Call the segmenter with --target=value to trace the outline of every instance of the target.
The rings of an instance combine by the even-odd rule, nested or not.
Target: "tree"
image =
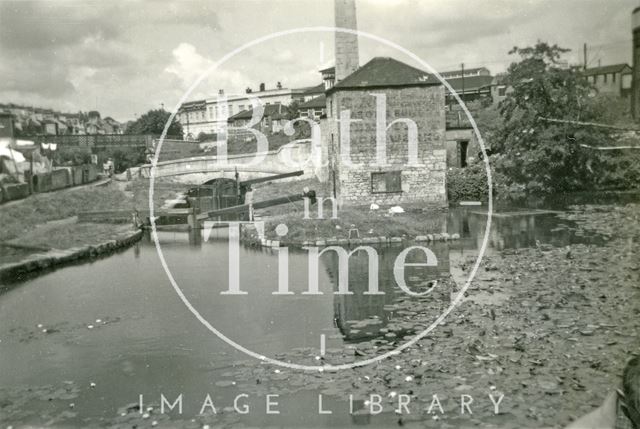
[[[499,107],[503,122],[495,133],[491,146],[492,152],[499,155],[495,157],[496,167],[505,174],[511,182],[531,193],[549,193],[590,189],[597,181],[597,175],[602,166],[602,153],[585,148],[581,145],[598,146],[609,139],[608,131],[602,128],[586,127],[568,123],[553,123],[546,119],[591,122],[598,122],[598,112],[592,100],[595,94],[593,88],[576,67],[572,68],[564,65],[560,57],[569,50],[539,41],[534,47],[515,48],[509,53],[520,56],[520,60],[511,64],[506,75],[506,82],[512,89]]]
[[[298,117],[299,115],[299,102],[295,100],[294,100],[287,106],[286,107],[287,120],[292,120]]]
[[[127,127],[127,134],[146,134],[161,135],[168,120],[171,114],[163,109],[158,109],[156,110],[151,110],[143,115]],[[167,136],[177,136],[182,137],[183,133],[181,124],[174,118],[167,131]]]

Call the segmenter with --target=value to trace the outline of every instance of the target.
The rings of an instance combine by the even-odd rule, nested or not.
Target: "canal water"
[[[13,410],[0,417],[1,423],[80,427],[107,425],[128,405],[137,403],[142,394],[146,403],[158,403],[161,392],[169,399],[184,394],[184,416],[196,416],[206,395],[210,394],[218,409],[233,405],[234,391],[220,382],[237,361],[251,359],[212,334],[190,312],[173,289],[161,265],[153,242],[148,236],[132,248],[92,262],[62,268],[17,284],[6,285],[0,294],[0,409]],[[186,298],[205,319],[235,342],[260,354],[278,359],[286,351],[305,349],[317,354],[322,340],[328,349],[351,347],[361,341],[384,335],[384,327],[394,319],[392,301],[403,292],[394,284],[393,263],[406,246],[378,248],[380,295],[365,295],[368,285],[367,254],[359,251],[349,265],[349,288],[353,295],[338,295],[338,258],[329,253],[321,258],[318,280],[320,295],[303,295],[308,286],[309,262],[306,251],[290,249],[288,276],[291,295],[276,295],[280,273],[277,252],[240,246],[240,286],[245,295],[220,295],[228,287],[229,259],[226,231],[216,229],[208,239],[183,232],[159,232],[159,238],[167,264]],[[453,209],[446,216],[447,231],[462,235],[457,242],[423,244],[434,252],[439,265],[409,267],[406,272],[407,286],[418,292],[427,289],[461,259],[477,254],[483,236],[487,218],[482,208]],[[551,214],[507,212],[494,217],[487,253],[509,248],[531,247],[543,242],[558,246],[576,242],[598,243],[598,238],[574,235],[569,223]],[[326,407],[335,410],[331,416],[317,414],[317,392],[309,391],[303,394],[281,395],[281,415],[266,415],[264,398],[248,398],[255,411],[240,419],[251,426],[346,426],[360,422],[348,413],[348,404],[327,398]],[[392,416],[379,416],[368,424],[383,427],[395,422]],[[425,255],[413,251],[407,262],[425,262]]]

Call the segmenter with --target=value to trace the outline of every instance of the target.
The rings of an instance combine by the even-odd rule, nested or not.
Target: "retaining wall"
[[[140,240],[143,234],[143,230],[139,230],[130,232],[126,237],[116,240],[111,240],[95,245],[91,245],[63,250],[51,250],[45,253],[35,254],[21,261],[13,263],[5,264],[0,266],[0,282],[14,282],[23,280],[26,275],[33,272],[44,271],[57,266],[68,264],[81,259],[93,258],[111,253],[117,250],[128,246]]]
[[[48,173],[38,173],[29,178],[27,173],[27,181],[31,181],[32,188],[34,193],[48,192],[89,183],[96,181],[98,178],[98,167],[92,164],[87,164],[82,166],[66,167],[59,168]],[[28,183],[21,183],[17,184],[0,184],[0,203],[12,200],[22,199],[30,195],[31,191]]]
[[[29,195],[29,188],[28,184],[21,183],[17,184],[0,184],[1,195],[0,202],[20,199],[24,198]]]

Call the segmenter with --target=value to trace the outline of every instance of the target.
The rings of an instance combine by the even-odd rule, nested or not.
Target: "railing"
[[[116,146],[121,147],[125,146],[146,147],[152,147],[154,136],[150,134],[117,134],[75,135],[40,135],[22,136],[21,139],[31,140],[37,143],[54,143],[63,146],[88,147],[111,147]]]
[[[232,172],[236,170],[247,173],[258,173],[258,178],[262,174],[272,174],[287,173],[293,170],[305,169],[310,174],[313,170],[313,164],[310,160],[311,150],[311,139],[300,141],[295,144],[283,146],[275,150],[259,153],[231,154],[224,160],[214,155],[193,157],[157,162],[154,177],[162,177],[198,173]],[[141,177],[151,177],[152,164],[140,165],[139,173]],[[261,161],[256,163],[256,156]]]
[[[468,129],[472,128],[471,124],[467,116],[464,111],[448,111],[445,116],[446,120],[446,129]]]

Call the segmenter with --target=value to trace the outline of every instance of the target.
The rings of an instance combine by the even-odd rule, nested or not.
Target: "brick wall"
[[[351,124],[351,163],[360,165],[348,168],[338,156],[340,148],[338,124],[331,126],[328,134],[323,136],[327,141],[329,164],[329,183],[335,177],[336,192],[342,204],[393,204],[412,201],[426,202],[434,206],[443,206],[447,204],[445,181],[446,175],[444,88],[440,85],[418,87],[336,91],[330,95],[327,104],[331,110],[329,122],[334,124],[340,110],[350,110],[352,119],[362,120]],[[387,132],[387,166],[376,166],[376,98],[372,94],[386,94],[386,108],[387,126],[396,119],[405,118],[415,121],[418,132],[418,162],[423,163],[423,167],[408,166],[407,126],[402,123],[394,124]],[[372,193],[372,173],[400,171],[402,191],[398,192]]]

